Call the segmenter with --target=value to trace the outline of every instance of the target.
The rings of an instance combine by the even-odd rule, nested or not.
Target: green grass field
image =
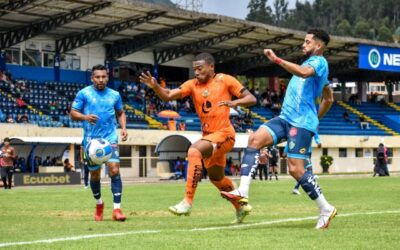
[[[229,224],[234,217],[233,207],[227,201],[222,199],[214,186],[207,182],[200,183],[196,196],[191,216],[176,217],[167,211],[167,207],[180,201],[183,193],[184,183],[180,182],[153,184],[133,184],[124,186],[122,209],[129,219],[123,223],[111,221],[112,200],[109,186],[102,186],[103,196],[106,205],[104,222],[93,222],[94,201],[90,190],[86,190],[81,187],[51,187],[17,188],[10,190],[0,190],[0,248],[17,249],[378,249],[400,249],[400,177],[379,178],[363,177],[347,177],[345,178],[321,178],[319,182],[328,200],[337,207],[339,215],[333,220],[328,230],[315,230],[316,217],[318,212],[314,204],[304,193],[300,196],[291,195],[291,190],[294,184],[294,180],[286,180],[267,182],[253,181],[250,194],[253,211],[243,224],[233,226]],[[46,244],[41,240],[49,240]]]

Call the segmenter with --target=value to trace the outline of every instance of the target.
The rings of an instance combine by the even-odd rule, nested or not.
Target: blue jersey
[[[99,117],[95,124],[91,124],[86,121],[83,122],[84,132],[84,143],[86,146],[87,141],[92,138],[102,138],[108,140],[112,144],[118,144],[117,123],[115,111],[119,111],[123,109],[122,99],[119,93],[109,88],[106,88],[102,91],[95,89],[93,85],[86,87],[78,92],[72,105],[72,109],[76,110],[86,115],[93,114]]]
[[[328,77],[328,64],[325,58],[321,56],[310,56],[301,66],[310,66],[314,69],[315,73],[314,75],[308,78],[302,78],[294,75],[291,79],[288,86],[282,107],[280,117],[288,122],[293,126],[303,128],[315,133],[317,133],[317,128],[319,123],[317,106],[318,106],[321,100],[322,91],[324,86],[329,84],[327,77]]]

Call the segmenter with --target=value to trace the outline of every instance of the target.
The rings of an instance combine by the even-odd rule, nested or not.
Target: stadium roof
[[[156,5],[133,0],[61,0],[57,1],[43,0],[20,0],[12,1],[0,0],[0,48],[8,48],[39,35],[44,35],[56,40],[55,50],[62,53],[72,50],[94,41],[101,41],[106,43],[106,59],[111,60],[117,60],[122,57],[140,51],[147,51],[154,52],[155,61],[160,64],[173,60],[188,54],[193,54],[201,51],[212,53],[216,58],[218,71],[251,76],[284,76],[288,73],[270,62],[262,55],[262,49],[267,47],[275,50],[278,55],[291,61],[300,62],[304,59],[300,47],[304,38],[305,32],[288,29],[212,14],[199,13]],[[367,44],[400,48],[397,44],[345,37],[332,36],[331,41],[326,52],[326,56],[330,64],[330,76],[349,81],[367,80],[371,81],[399,79],[400,73],[371,71],[358,69],[358,44]]]

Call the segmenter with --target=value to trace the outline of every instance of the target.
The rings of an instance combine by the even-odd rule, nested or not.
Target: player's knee
[[[248,140],[248,147],[259,149],[262,149],[260,148],[264,145],[261,144],[261,140],[257,137],[256,137],[254,133],[252,134],[250,134]]]
[[[119,175],[119,169],[120,168],[116,167],[111,168],[110,166],[109,171],[109,176],[112,177],[118,175]]]
[[[90,179],[96,182],[99,181],[100,181],[100,171],[91,171],[90,174]]]
[[[191,147],[190,147],[188,151],[188,158],[202,158],[202,154],[201,153],[197,148]]]

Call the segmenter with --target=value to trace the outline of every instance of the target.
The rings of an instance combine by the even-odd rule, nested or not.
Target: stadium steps
[[[395,104],[396,103],[390,102],[388,102],[387,105],[394,109],[395,109],[395,110],[400,112],[400,106]]]
[[[149,124],[149,128],[158,129],[163,129],[162,123],[161,123],[153,118],[147,115],[146,115],[141,111],[137,109],[136,109],[131,106],[127,104],[125,104],[125,108],[134,112],[139,115],[144,115],[145,119]]]
[[[363,113],[358,110],[347,104],[342,101],[337,101],[337,104],[341,106],[347,110],[357,115],[358,116],[364,116],[366,121],[370,122],[369,123],[374,125],[385,132],[390,134],[393,135],[400,135],[399,133],[398,133],[386,126],[373,119],[369,116]]]
[[[262,116],[258,114],[253,111],[252,112],[249,108],[243,107],[241,105],[241,109],[247,112],[251,112],[249,113],[253,116],[251,117],[254,117],[260,120],[264,123],[268,122],[268,119],[267,119]]]

